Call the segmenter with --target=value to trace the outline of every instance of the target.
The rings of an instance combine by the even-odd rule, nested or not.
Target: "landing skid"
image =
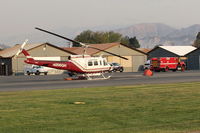
[[[102,80],[109,79],[112,75],[112,73],[108,72],[103,72],[101,73],[88,74],[84,74],[87,80]]]
[[[108,79],[112,76],[112,72],[104,72],[100,73],[93,73],[81,74],[73,75],[73,76],[69,78],[65,78],[65,80],[103,80]]]

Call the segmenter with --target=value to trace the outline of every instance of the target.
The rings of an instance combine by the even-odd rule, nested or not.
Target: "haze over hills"
[[[156,45],[189,45],[193,44],[194,41],[198,32],[200,32],[200,24],[193,25],[185,28],[179,29],[174,28],[162,23],[144,23],[140,24],[137,24],[130,26],[122,28],[119,28],[119,26],[109,26],[111,27],[105,26],[89,28],[79,28],[75,29],[65,28],[67,27],[54,30],[50,30],[52,31],[65,36],[73,39],[75,36],[79,34],[83,31],[88,29],[94,31],[108,31],[112,30],[112,31],[120,33],[125,36],[133,37],[136,36],[136,37],[143,48],[152,48]],[[37,34],[28,33],[27,35],[18,35],[13,37],[7,38],[6,42],[9,42],[8,46],[12,46],[18,43],[23,43],[23,41],[27,38],[30,40],[29,43],[41,43],[48,42],[54,44],[58,46],[67,46],[69,43],[64,40],[42,32],[38,31]],[[1,44],[5,44],[4,42],[0,42]],[[2,45],[1,47],[6,47]]]
[[[141,45],[141,47],[147,48],[151,48],[155,46],[156,45],[192,45],[195,39],[198,32],[200,32],[200,24],[193,25],[186,28],[179,29],[173,28],[167,25],[159,23],[144,23],[142,24],[138,24],[121,29],[115,30],[115,32],[118,32],[126,36],[132,37],[136,36],[139,41]]]
[[[10,47],[9,46],[2,44],[0,44],[0,50],[6,48]]]
[[[67,47],[69,44],[69,42],[65,40],[60,38],[43,32],[36,30],[33,31],[35,32],[33,33],[29,32],[31,33],[18,34],[14,36],[12,36],[4,37],[4,38],[0,36],[0,44],[3,44],[7,46],[11,47],[16,44],[20,44],[23,43],[24,40],[27,39],[29,40],[28,43],[43,43],[47,42],[53,44],[57,46]],[[91,27],[76,27],[78,28],[63,27],[56,29],[51,29],[45,28],[43,29],[48,30],[50,31],[61,35],[67,37],[71,39],[73,39],[83,31],[87,30],[98,31],[109,31],[115,29],[117,29],[124,26],[113,25],[111,26],[105,26],[101,25],[103,26]],[[40,27],[38,28],[42,28],[44,27]],[[33,28],[34,30],[34,26]]]

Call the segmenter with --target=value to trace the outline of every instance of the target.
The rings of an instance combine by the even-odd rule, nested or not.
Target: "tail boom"
[[[30,55],[24,48],[22,51],[22,52],[26,57],[28,59],[23,62],[30,64],[34,64],[34,60]]]

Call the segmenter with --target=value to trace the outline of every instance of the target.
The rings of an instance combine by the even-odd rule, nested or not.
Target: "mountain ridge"
[[[198,32],[200,32],[200,24],[195,24],[185,28],[177,29],[169,26],[165,24],[159,23],[140,23],[142,24],[137,24],[121,29],[114,30],[114,31],[126,36],[132,37],[136,36],[136,37],[143,48],[151,48],[157,45],[192,45],[195,39]]]
[[[94,31],[112,31],[117,32],[125,36],[134,37],[135,35],[141,45],[142,48],[152,48],[156,46],[157,45],[192,45],[196,37],[196,36],[200,30],[200,24],[196,24],[183,28],[178,29],[162,23],[139,23],[141,24],[136,24],[128,26],[118,26],[114,27],[104,26],[106,27],[101,26],[100,28],[96,27],[90,28],[67,28],[66,27],[52,30],[54,31],[54,32],[73,39],[74,38],[83,31],[88,29]],[[1,46],[1,47],[10,46],[21,43],[24,39],[28,38],[30,39],[29,43],[42,43],[47,42],[60,46],[67,46],[69,43],[64,40],[41,32],[37,32],[35,33],[29,33],[25,35],[17,35],[9,38],[5,41],[10,45],[8,45],[3,42],[0,42],[1,44],[5,44]]]

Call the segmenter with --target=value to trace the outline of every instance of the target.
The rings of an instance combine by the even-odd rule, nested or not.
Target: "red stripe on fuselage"
[[[104,71],[109,71],[110,69],[110,67],[98,68],[91,68],[87,69],[82,67],[82,66],[77,63],[75,63],[71,61],[49,61],[33,60],[28,59],[24,61],[27,62],[25,63],[32,64],[42,66],[53,68],[59,69],[66,70],[78,73],[96,73]]]

